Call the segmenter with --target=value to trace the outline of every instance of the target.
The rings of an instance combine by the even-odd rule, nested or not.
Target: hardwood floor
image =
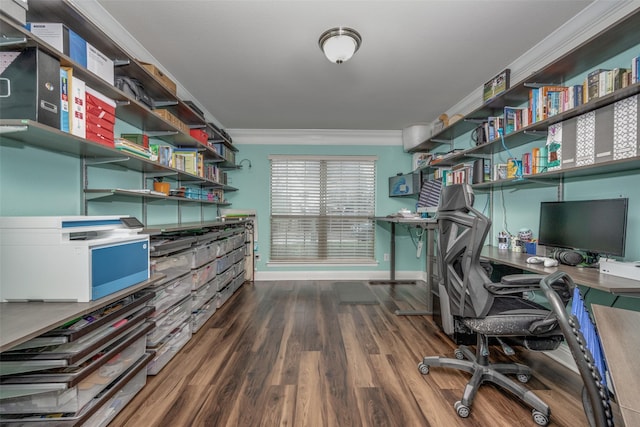
[[[535,426],[530,409],[501,389],[485,383],[476,398],[469,418],[463,419],[456,415],[453,405],[461,396],[469,375],[455,370],[434,367],[426,377],[418,372],[417,365],[425,355],[451,355],[456,345],[434,325],[430,316],[395,316],[395,309],[423,308],[425,285],[375,285],[370,287],[380,301],[380,305],[340,305],[330,282],[311,281],[247,283],[200,329],[178,355],[156,377],[148,377],[147,385],[112,422],[111,426],[384,426]],[[579,396],[580,380],[576,374],[539,353],[527,352],[525,362],[534,367],[534,376],[527,385],[552,406],[551,426],[587,426]]]

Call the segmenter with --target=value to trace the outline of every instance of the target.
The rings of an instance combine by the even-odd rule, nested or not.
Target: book
[[[586,103],[600,96],[600,76],[604,71],[606,74],[607,69],[597,69],[588,73],[587,78],[587,96]]]
[[[60,105],[60,130],[64,132],[69,132],[69,91],[68,70],[62,66],[60,69],[60,88],[61,92]]]
[[[494,167],[494,181],[502,180],[507,179],[507,164],[503,163],[499,163],[501,164],[496,164]]]

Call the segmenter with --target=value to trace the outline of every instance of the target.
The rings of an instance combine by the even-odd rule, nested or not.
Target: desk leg
[[[427,303],[426,301],[427,309],[425,310],[395,310],[395,315],[404,316],[416,315],[421,316],[433,314],[433,299],[431,294],[433,285],[433,265],[431,265],[431,258],[434,253],[434,239],[433,230],[427,227],[426,231],[427,247],[427,251],[425,255],[426,261],[425,270],[427,274],[427,280],[426,293]]]
[[[395,252],[395,243],[396,231],[395,229],[396,223],[392,222],[391,223],[390,253],[390,280],[375,280],[369,281],[369,284],[375,285],[384,284],[396,285],[397,284],[415,284],[418,283],[414,280],[395,280],[395,263],[396,259]]]

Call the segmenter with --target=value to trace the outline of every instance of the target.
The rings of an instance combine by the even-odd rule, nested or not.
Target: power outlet
[[[260,254],[256,254],[254,255],[255,261],[260,261]]]
[[[390,261],[390,255],[389,253],[385,253],[383,256],[384,261],[388,261],[386,262]]]

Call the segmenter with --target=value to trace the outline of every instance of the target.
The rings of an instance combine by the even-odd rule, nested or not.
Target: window
[[[353,263],[374,262],[374,237],[375,233],[373,217],[375,212],[375,157],[349,156],[271,156],[271,262]]]

